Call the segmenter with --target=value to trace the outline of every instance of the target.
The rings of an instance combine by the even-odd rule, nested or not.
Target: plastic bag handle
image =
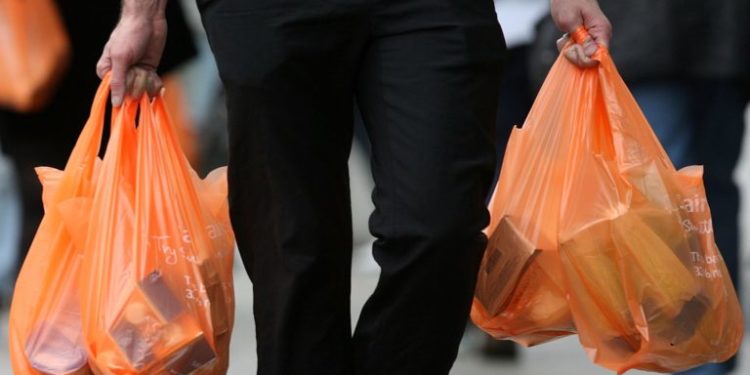
[[[185,155],[176,133],[174,124],[166,107],[165,99],[163,97],[164,93],[160,94],[150,104],[152,107],[154,112],[156,125],[160,127],[160,132],[167,137],[169,147],[176,151],[175,153],[183,156],[181,161],[186,168],[189,169],[190,164]]]
[[[571,38],[575,43],[580,44],[584,43],[586,39],[590,38],[590,35],[587,30],[584,26],[579,26],[570,36],[571,36]]]
[[[93,164],[98,154],[100,148],[107,105],[109,95],[111,74],[109,72],[102,80],[98,88],[91,108],[90,115],[74,147],[65,169],[74,168],[84,168],[86,175],[90,177],[93,170]]]
[[[192,182],[191,168],[178,139],[175,131],[175,127],[172,121],[163,96],[158,94],[152,101],[145,97],[141,101],[141,111],[151,114],[150,120],[141,123],[139,130],[139,145],[153,144],[161,153],[163,158],[169,158],[173,167],[169,172],[170,181],[176,186],[190,186]],[[191,202],[185,206],[196,208],[202,206],[195,189],[186,189],[183,196]],[[206,252],[206,248],[202,246],[195,246],[195,254],[200,259],[208,259],[212,256]],[[195,213],[197,217],[201,215],[200,211]]]
[[[86,184],[86,181],[91,181],[97,156],[100,148],[106,111],[110,88],[110,74],[107,74],[102,80],[96,93],[91,109],[90,115],[79,136],[66,164],[59,188],[51,200],[58,201],[83,194],[85,189],[94,187]]]

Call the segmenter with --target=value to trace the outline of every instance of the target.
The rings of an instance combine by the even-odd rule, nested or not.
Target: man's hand
[[[565,51],[566,57],[575,64],[582,67],[592,67],[598,63],[590,57],[595,53],[599,46],[608,46],[612,30],[610,22],[602,12],[596,0],[551,0],[550,5],[552,17],[559,29],[567,34],[556,43],[561,51],[569,38],[579,27],[583,27],[588,31],[589,37],[580,44],[575,44]]]
[[[124,0],[120,20],[111,35],[96,66],[97,74],[101,79],[107,72],[112,71],[111,82],[112,105],[118,106],[122,103],[124,96],[128,94],[138,99],[146,90],[151,96],[156,95],[162,87],[162,83],[156,72],[165,44],[167,32],[167,24],[164,13],[167,0]]]

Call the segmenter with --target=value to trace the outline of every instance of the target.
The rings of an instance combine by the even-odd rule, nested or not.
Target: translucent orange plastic
[[[724,361],[737,352],[743,333],[742,312],[732,283],[713,235],[711,216],[702,181],[702,166],[692,166],[676,171],[618,73],[607,50],[601,47],[594,57],[600,62],[596,68],[580,69],[561,56],[554,64],[522,128],[514,128],[508,144],[501,175],[489,207],[493,219],[486,231],[490,240],[480,271],[472,312],[473,322],[497,339],[508,339],[531,346],[576,332],[591,361],[620,373],[634,368],[661,372],[679,371],[708,362]],[[575,35],[580,42],[585,35],[585,31]]]
[[[67,67],[70,55],[70,47],[68,37],[54,0],[2,0],[0,6],[0,67],[0,106],[8,107],[18,111],[29,111],[41,108],[50,97],[56,84]]]
[[[84,339],[91,365],[98,374],[225,374],[228,366],[228,351],[234,312],[232,280],[232,264],[234,241],[227,214],[225,171],[220,169],[201,182],[190,167],[179,146],[161,96],[152,101],[144,98],[139,101],[129,100],[113,116],[112,132],[102,164],[91,208],[91,216],[81,269],[80,290]]]
[[[68,374],[82,375],[90,373],[87,363],[87,355],[82,341],[78,286],[77,281],[80,270],[82,247],[74,245],[73,236],[82,236],[88,224],[88,208],[93,197],[99,165],[97,155],[101,141],[108,86],[104,85],[97,93],[90,118],[87,122],[63,171],[45,167],[36,168],[43,186],[43,200],[45,213],[25,259],[15,286],[9,320],[9,350],[13,371],[15,375]],[[73,216],[76,220],[65,220],[66,216]]]
[[[232,278],[234,239],[228,218],[226,168],[219,168],[201,180],[189,166],[177,143],[162,97],[137,101],[128,98],[121,108],[113,111],[111,133],[104,160],[97,160],[109,89],[109,78],[105,78],[97,93],[91,113],[64,171],[45,168],[38,169],[44,188],[45,215],[19,277],[11,308],[10,327],[11,357],[15,374],[83,375],[90,374],[225,374],[228,366],[228,350],[234,316],[234,296]]]

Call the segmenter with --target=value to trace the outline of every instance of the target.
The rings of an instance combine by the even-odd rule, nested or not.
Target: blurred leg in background
[[[11,161],[0,151],[0,313],[3,309],[8,307],[13,288],[16,272],[18,240],[20,232],[21,210],[16,183],[16,175]]]

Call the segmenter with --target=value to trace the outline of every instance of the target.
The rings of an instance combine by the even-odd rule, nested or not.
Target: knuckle
[[[130,59],[132,55],[128,49],[124,48],[116,48],[112,50],[110,54],[112,59],[117,61],[124,62],[128,62]]]
[[[109,67],[109,63],[108,62],[104,60],[99,60],[101,61],[97,62],[96,67],[97,70],[105,70]]]
[[[576,17],[574,13],[567,12],[563,12],[558,15],[557,19],[558,27],[562,30],[568,32],[572,32],[578,26],[579,22],[578,18]]]

